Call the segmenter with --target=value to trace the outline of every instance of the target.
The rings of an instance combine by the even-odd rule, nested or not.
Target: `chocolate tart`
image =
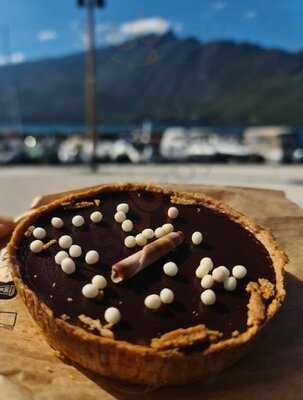
[[[260,331],[278,311],[285,297],[283,270],[287,258],[277,245],[270,232],[262,228],[245,216],[204,195],[172,191],[159,186],[144,184],[111,184],[73,194],[32,211],[18,225],[8,246],[8,256],[17,289],[34,319],[41,328],[50,345],[66,357],[85,368],[103,375],[134,383],[154,385],[182,384],[206,378],[233,364],[248,350]],[[131,278],[120,283],[114,283],[111,279],[111,265],[138,251],[138,247],[130,248],[124,247],[125,236],[137,234],[146,228],[155,228],[171,221],[176,231],[182,231],[185,239],[182,244]],[[216,302],[212,305],[204,305],[199,297],[204,290],[195,272],[202,257],[210,257],[216,266],[224,265],[231,269],[235,265],[245,265],[248,274],[237,282],[237,288],[232,291],[225,290],[222,283],[215,283]],[[57,241],[61,235],[69,235],[82,247],[83,255],[75,259],[76,270],[72,275],[65,274],[53,258],[60,249]],[[103,298],[85,298],[81,289],[97,274],[102,274],[107,280]],[[162,304],[158,310],[148,309],[143,302],[147,295],[160,292],[164,288],[170,288],[174,294],[174,301],[170,304]],[[124,232],[114,218],[118,203],[128,203],[130,210],[127,216],[135,223],[133,232]],[[30,226],[43,227],[47,233],[43,250],[37,254],[30,251],[29,244],[33,241]],[[117,307],[121,313],[121,321],[114,325],[104,322],[104,312],[109,307]],[[163,274],[163,264],[173,260],[178,266],[178,274],[174,277]],[[85,262],[85,253],[93,248],[101,255],[98,263],[90,265]],[[193,245],[191,237],[194,231],[200,231],[205,235],[201,244]],[[168,218],[167,209],[172,206],[178,207],[179,215],[174,221]],[[98,210],[103,213],[103,220],[97,224],[90,220],[91,213]],[[84,216],[85,224],[77,228],[71,222],[73,215]],[[50,220],[55,216],[64,220],[64,226],[59,229],[53,227]]]

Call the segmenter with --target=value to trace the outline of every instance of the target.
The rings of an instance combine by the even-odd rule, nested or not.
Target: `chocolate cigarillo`
[[[184,238],[183,232],[180,231],[176,232],[172,232],[144,246],[141,250],[122,260],[113,265],[112,268],[111,278],[113,282],[118,283],[123,281],[132,277],[145,268],[153,263],[173,250],[183,242]]]

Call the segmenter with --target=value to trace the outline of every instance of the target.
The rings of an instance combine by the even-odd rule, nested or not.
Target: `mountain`
[[[301,109],[303,102],[303,52],[293,53],[275,49],[265,49],[252,44],[229,41],[220,41],[203,43],[193,38],[179,38],[171,32],[161,36],[150,35],[129,41],[120,45],[97,49],[97,81],[98,121],[103,122],[140,122],[147,117],[154,121],[174,123],[183,122],[209,124],[303,124],[303,114]],[[49,59],[0,68],[0,121],[4,122],[16,112],[12,97],[12,91],[16,90],[22,122],[84,122],[84,76],[85,60],[83,52],[55,59]]]

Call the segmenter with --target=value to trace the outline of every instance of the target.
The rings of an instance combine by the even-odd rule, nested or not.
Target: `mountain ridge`
[[[222,40],[204,43],[192,37],[179,38],[171,31],[162,36],[150,35],[142,37],[114,46],[99,48],[96,53],[97,63],[97,78],[98,122],[117,123],[139,122],[147,118],[158,122],[171,123],[191,123],[236,125],[241,124],[303,124],[303,116],[299,107],[303,99],[303,51],[294,53],[278,49],[266,49],[254,44]],[[60,57],[34,61],[11,66],[0,67],[0,122],[6,122],[11,119],[12,109],[17,108],[13,100],[17,98],[22,122],[57,122],[80,123],[84,122],[84,69],[85,65],[84,52]]]

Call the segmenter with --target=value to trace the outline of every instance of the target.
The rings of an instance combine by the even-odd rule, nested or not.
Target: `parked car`
[[[5,165],[16,164],[24,162],[26,158],[25,155],[23,142],[21,138],[12,138],[6,139],[8,138],[2,138],[0,141],[0,165]]]
[[[225,162],[238,161],[236,162],[262,161],[262,158],[252,152],[241,142],[239,137],[228,136],[224,136],[220,133],[216,133],[201,129],[187,129],[179,127],[175,127],[166,129],[161,140],[160,149],[161,155],[165,161],[172,161],[185,162],[189,161],[200,162]]]
[[[68,138],[62,142],[59,146],[58,151],[58,158],[61,163],[65,164],[69,164],[78,163],[82,162],[81,158],[81,154],[82,148],[84,144],[82,138],[75,136],[76,137],[72,137]]]
[[[266,126],[264,127],[254,127],[248,128],[244,131],[243,142],[252,153],[262,156],[266,161],[276,163],[287,163],[293,161],[293,154],[298,145],[297,133],[292,128],[285,126]]]
[[[79,136],[73,136],[75,137],[70,137],[63,141],[59,147],[58,152],[58,157],[61,163],[67,164],[84,163],[88,163],[91,159],[93,148],[92,141],[86,138]],[[106,162],[111,161],[111,153],[113,145],[113,141],[106,140],[97,142],[96,151],[96,158],[98,162]]]
[[[97,142],[96,149],[96,162],[125,162],[138,163],[150,160],[152,150],[149,146],[135,145],[130,141],[125,139],[109,140],[100,140]],[[91,159],[93,148],[92,142],[88,138],[78,137],[69,138],[62,142],[58,150],[58,157],[60,161],[65,164],[80,163],[88,163]]]
[[[35,136],[29,135],[24,138],[24,145],[25,161],[29,163],[41,163],[54,164],[58,163],[58,140],[54,137]]]
[[[293,153],[292,160],[295,163],[303,163],[303,148],[296,148]]]

